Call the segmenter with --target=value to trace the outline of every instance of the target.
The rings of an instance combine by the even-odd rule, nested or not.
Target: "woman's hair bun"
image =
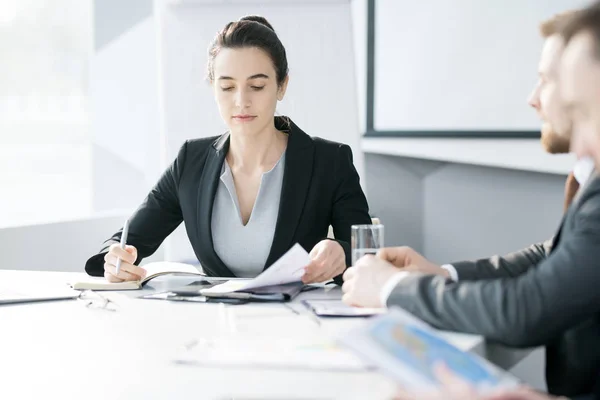
[[[257,15],[249,15],[243,17],[238,20],[241,21],[251,21],[259,23],[265,26],[274,32],[275,32],[273,26],[269,23],[267,19],[261,16]]]

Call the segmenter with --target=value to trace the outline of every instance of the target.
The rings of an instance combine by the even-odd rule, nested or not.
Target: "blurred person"
[[[597,170],[600,166],[600,2],[597,1],[571,19],[561,32],[565,40],[566,44],[560,67],[560,85],[565,105],[573,124],[573,131],[572,150],[580,157],[591,156],[594,161]],[[596,368],[596,384],[592,394],[589,399],[600,399],[600,368]],[[596,322],[600,319],[600,310],[596,311]],[[593,345],[600,348],[600,343],[596,341]]]
[[[564,93],[565,106],[573,123],[574,128],[572,150],[580,157],[591,156],[594,160],[596,167],[600,166],[600,53],[599,49],[600,43],[600,3],[596,2],[581,15],[571,21],[565,27],[562,33],[567,44],[560,66],[561,82],[561,89]]]
[[[443,266],[437,265],[408,247],[388,248],[381,250],[376,257],[364,257],[344,274],[344,302],[360,306],[400,306],[437,328],[481,335],[489,339],[514,347],[546,346],[546,380],[550,394],[568,396],[585,396],[592,392],[600,369],[600,261],[600,180],[594,173],[585,183],[569,206],[555,237],[551,240],[503,257],[496,256],[475,261],[465,261]],[[565,42],[561,32],[562,26],[581,14],[577,11],[563,19],[546,39],[540,62],[540,82],[530,101],[534,107],[538,105],[546,124],[545,133],[550,132],[549,127],[558,134],[569,136],[573,122],[565,110],[559,84],[559,65]],[[589,153],[579,152],[582,157]]]

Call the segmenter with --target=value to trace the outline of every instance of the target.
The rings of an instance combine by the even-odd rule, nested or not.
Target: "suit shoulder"
[[[195,152],[196,151],[202,151],[212,146],[214,142],[222,136],[210,136],[212,137],[200,138],[190,139],[186,141],[187,149],[189,151]]]
[[[587,201],[596,202],[600,202],[600,175],[595,175],[589,178],[590,180],[587,185],[583,186],[580,190],[582,191],[580,197],[579,203],[583,203]]]
[[[190,160],[195,160],[199,157],[201,157],[206,154],[206,152],[220,136],[211,136],[213,137],[190,139],[186,140],[181,146],[177,155],[177,159],[181,161]]]
[[[581,197],[576,203],[576,209],[580,215],[589,214],[600,214],[600,176],[594,176],[592,181],[590,181],[588,185],[582,189]]]
[[[220,137],[218,136],[211,137],[186,140],[181,146],[176,157],[172,164],[176,172],[179,176],[183,175],[184,171],[191,171],[187,166],[193,165],[197,166],[203,164],[209,149],[211,148],[213,143]]]
[[[312,140],[317,150],[328,153],[338,153],[342,149],[349,151],[351,151],[350,146],[346,144],[325,139],[318,137],[311,137],[311,141]]]
[[[320,165],[325,165],[329,168],[336,172],[332,176],[344,175],[349,169],[353,168],[353,164],[354,158],[352,150],[350,146],[346,144],[325,139],[317,137],[312,138],[315,148],[315,154]]]

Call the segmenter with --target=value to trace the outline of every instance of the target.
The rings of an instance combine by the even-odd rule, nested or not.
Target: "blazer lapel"
[[[592,182],[599,177],[598,173],[594,170],[585,183],[581,185],[579,189],[575,195],[567,211],[563,216],[558,230],[553,240],[551,252],[555,249],[560,240],[561,234],[566,221],[570,215],[575,213],[577,209],[577,206],[581,199],[583,194],[590,188]]]
[[[201,264],[204,270],[210,276],[236,277],[223,262],[215,252],[212,236],[212,215],[214,200],[219,183],[221,170],[229,144],[229,135],[225,134],[218,138],[209,149],[198,188],[197,203],[197,234],[201,257]]]
[[[560,241],[560,239],[562,231],[566,218],[566,214],[564,214],[562,218],[557,232],[554,237],[552,241],[552,246],[550,250],[550,254],[551,253],[553,252]]]
[[[266,269],[287,251],[293,244],[295,234],[304,206],[309,189],[313,171],[314,146],[310,137],[288,119],[284,117],[276,117],[276,126],[281,130],[287,127],[280,124],[288,124],[289,134],[285,163],[285,167],[277,221],[271,249],[264,269]]]

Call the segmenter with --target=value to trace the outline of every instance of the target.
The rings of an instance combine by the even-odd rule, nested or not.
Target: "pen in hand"
[[[124,250],[126,246],[128,232],[129,226],[129,219],[127,219],[123,227],[120,243],[120,248]],[[118,275],[120,270],[121,262],[122,261],[120,257],[118,257],[116,263],[116,275]]]

